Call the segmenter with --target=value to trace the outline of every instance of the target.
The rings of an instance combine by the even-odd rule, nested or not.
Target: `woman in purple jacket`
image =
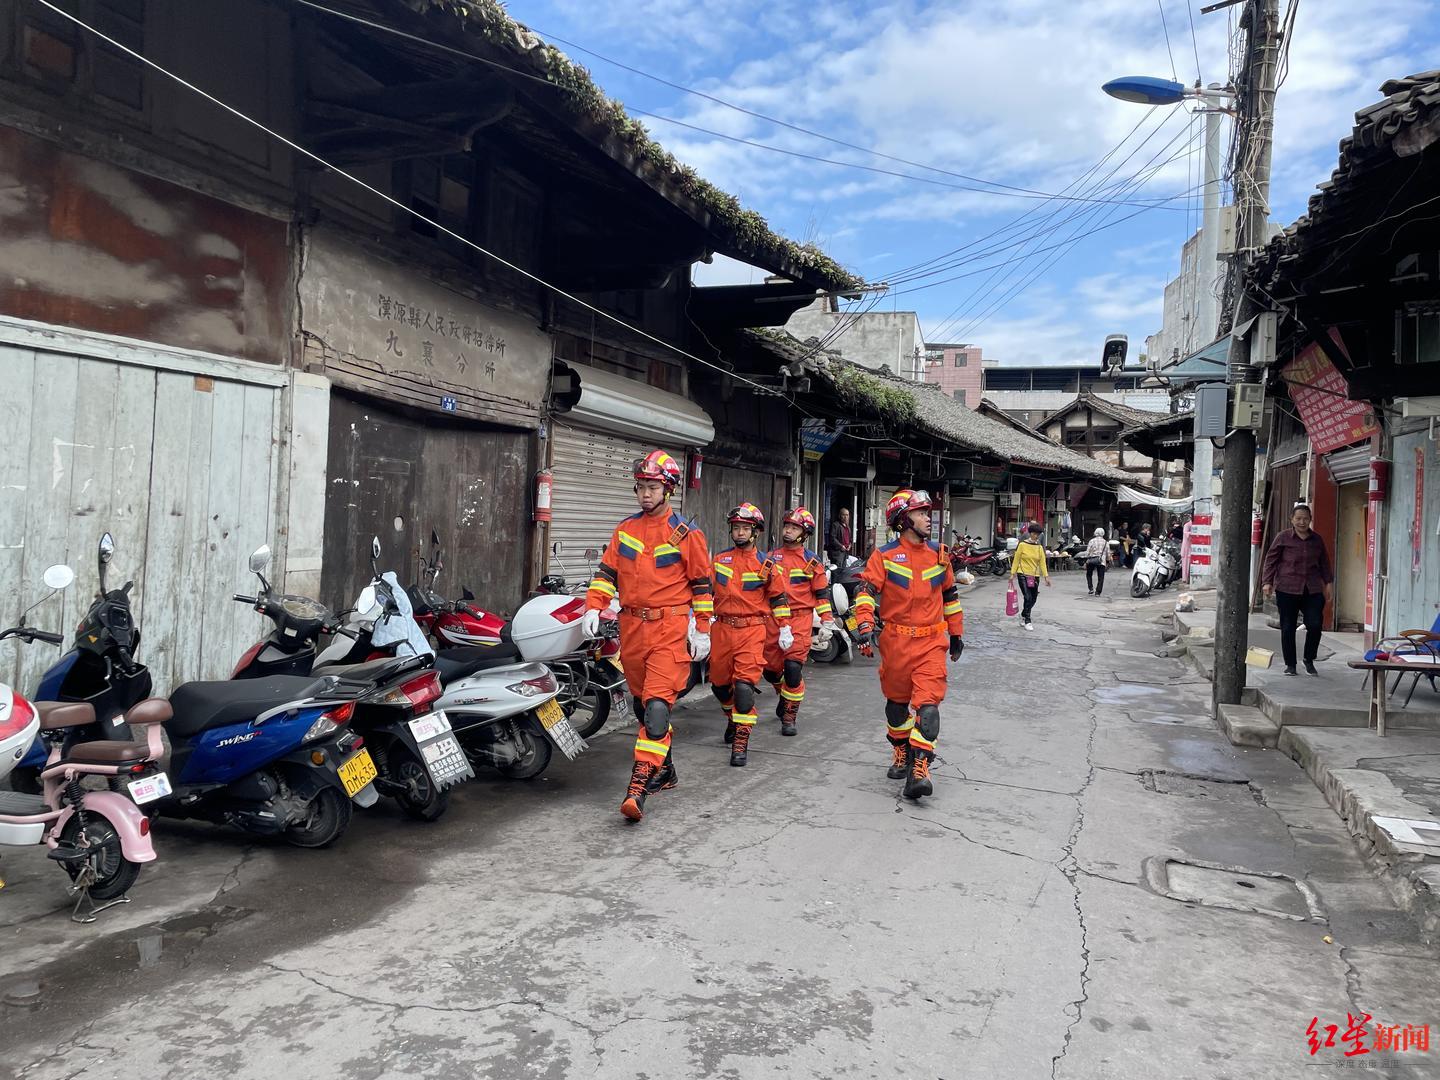
[[[1279,613],[1285,676],[1296,676],[1296,642],[1297,624],[1302,618],[1306,628],[1304,666],[1309,675],[1318,675],[1314,662],[1318,653],[1324,609],[1331,596],[1333,577],[1330,560],[1323,540],[1311,530],[1312,514],[1309,506],[1297,503],[1292,512],[1292,527],[1276,536],[1265,556],[1261,578],[1262,587],[1266,597],[1273,594]]]

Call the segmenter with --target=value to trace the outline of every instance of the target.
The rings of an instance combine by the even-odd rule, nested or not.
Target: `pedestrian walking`
[[[1033,632],[1032,613],[1038,597],[1041,578],[1047,587],[1051,586],[1045,549],[1041,540],[1042,529],[1038,524],[1032,524],[1016,548],[1011,567],[1011,586],[1018,585],[1023,604],[1021,614],[1022,623],[1025,629]]]
[[[731,745],[730,766],[741,767],[747,765],[749,744],[757,720],[756,693],[763,669],[768,626],[772,621],[778,624],[778,643],[783,650],[792,647],[794,640],[784,582],[772,556],[758,556],[756,542],[766,523],[762,512],[752,503],[743,503],[731,510],[727,518],[732,546],[716,555],[712,561],[715,611],[709,672],[712,689],[727,718],[724,741]]]
[[[781,695],[775,712],[781,723],[781,736],[797,735],[796,722],[805,694],[803,671],[810,650],[814,618],[819,615],[822,637],[827,639],[835,628],[828,575],[823,562],[817,553],[805,547],[804,543],[815,531],[815,518],[807,508],[800,506],[789,511],[782,519],[782,545],[768,556],[784,584],[790,615],[788,624],[792,631],[788,645],[781,640],[781,623],[772,619],[767,632],[764,677]]]
[[[940,727],[939,706],[946,693],[947,630],[949,661],[958,660],[963,652],[963,609],[947,556],[939,544],[930,540],[932,501],[926,492],[901,489],[888,502],[886,520],[899,538],[872,551],[858,585],[855,605],[859,648],[864,655],[871,656],[878,641],[881,657],[879,677],[885,698],[886,734],[893,753],[887,777],[904,780],[903,797],[916,800],[934,793],[930,772]],[[876,634],[877,613],[882,629]]]
[[[1102,594],[1106,571],[1110,561],[1110,551],[1104,528],[1097,527],[1086,548],[1085,559],[1087,593],[1098,596]]]
[[[1292,512],[1291,527],[1276,536],[1265,556],[1261,576],[1262,590],[1267,597],[1273,594],[1279,613],[1285,676],[1296,676],[1296,639],[1298,623],[1303,620],[1305,626],[1304,667],[1309,675],[1318,675],[1314,662],[1318,654],[1324,609],[1331,596],[1334,577],[1324,541],[1311,529],[1312,515],[1310,506],[1297,503]]]
[[[587,637],[598,636],[600,611],[619,597],[621,661],[639,722],[630,782],[620,808],[626,819],[640,821],[648,794],[676,787],[677,777],[671,753],[673,705],[688,683],[692,659],[702,661],[710,655],[710,624],[714,608],[711,580],[711,564],[705,538],[699,528],[672,510],[669,501],[681,478],[681,467],[669,454],[657,449],[635,463],[633,472],[639,512],[619,522],[588,590],[583,628]]]

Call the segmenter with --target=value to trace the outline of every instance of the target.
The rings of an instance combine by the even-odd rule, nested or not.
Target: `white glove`
[[[700,631],[692,624],[688,633],[690,651],[693,661],[705,661],[710,654],[711,641],[709,633]]]
[[[600,611],[596,609],[585,610],[581,623],[582,634],[587,639],[593,639],[600,636]]]
[[[778,642],[779,648],[783,651],[787,651],[793,647],[794,643],[794,634],[793,630],[790,626],[786,625],[779,628]]]

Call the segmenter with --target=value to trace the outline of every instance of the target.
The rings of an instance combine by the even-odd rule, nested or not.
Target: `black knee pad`
[[[712,691],[719,702],[723,705],[728,707],[732,700],[734,693],[734,687],[730,684],[712,684]]]
[[[772,685],[778,685],[781,680],[781,673],[766,669],[763,673],[764,678]]]
[[[755,700],[756,688],[750,683],[741,681],[734,684],[734,711],[743,714],[747,714],[753,711]]]
[[[934,742],[938,737],[940,726],[940,717],[938,705],[921,705],[917,711],[917,722],[922,736],[929,742]]]
[[[889,726],[898,728],[905,723],[909,715],[909,708],[907,703],[890,701],[886,700],[885,713]]]
[[[803,679],[803,667],[802,662],[787,658],[784,662],[784,682],[792,689],[799,686]]]
[[[650,739],[657,740],[664,738],[670,727],[670,719],[671,713],[670,706],[662,699],[650,699],[646,704],[643,716],[643,720],[647,735]]]

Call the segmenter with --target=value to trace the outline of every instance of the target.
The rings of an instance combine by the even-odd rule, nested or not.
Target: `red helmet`
[[[635,481],[646,480],[658,480],[665,485],[667,492],[673,491],[679,484],[681,479],[681,467],[673,457],[664,451],[656,449],[645,457],[634,462],[634,477]]]
[[[765,527],[765,519],[761,510],[752,503],[746,502],[733,508],[729,513],[727,519],[728,523],[732,525],[739,523],[753,525],[757,531]]]
[[[927,492],[922,490],[900,489],[889,500],[886,512],[886,520],[893,531],[903,531],[906,515],[911,511],[932,509],[934,504]]]
[[[812,513],[806,507],[799,506],[786,513],[782,519],[782,524],[793,524],[799,526],[803,531],[804,536],[808,537],[813,534],[816,528],[816,522]]]

